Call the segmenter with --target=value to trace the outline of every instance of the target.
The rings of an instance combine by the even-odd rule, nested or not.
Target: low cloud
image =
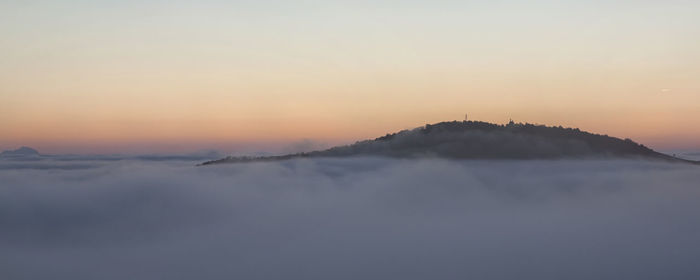
[[[0,269],[0,278],[7,279],[659,279],[698,279],[700,271],[695,262],[700,256],[700,187],[700,169],[696,166],[640,161],[487,161],[397,160],[377,158],[309,159],[277,162],[196,167],[189,161],[147,161],[143,160],[36,162],[17,168],[5,162],[0,164]],[[47,168],[69,165],[73,168]]]

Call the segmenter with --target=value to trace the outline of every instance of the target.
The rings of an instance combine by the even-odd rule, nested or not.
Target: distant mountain
[[[453,121],[426,125],[422,127],[390,134],[371,140],[360,141],[350,145],[334,147],[326,150],[303,153],[264,157],[229,157],[204,163],[201,165],[228,163],[281,160],[306,157],[339,157],[362,156],[381,156],[399,158],[420,158],[424,157],[458,159],[548,159],[571,158],[642,158],[694,163],[696,162],[680,159],[654,151],[629,139],[622,139],[582,131],[578,129],[529,124],[513,123],[502,125],[476,121]]]
[[[21,157],[34,156],[38,156],[40,155],[38,151],[32,148],[28,147],[20,147],[19,149],[13,150],[4,151],[0,153],[0,157]]]

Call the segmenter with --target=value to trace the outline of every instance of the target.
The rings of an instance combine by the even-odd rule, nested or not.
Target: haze
[[[61,157],[37,160],[0,160],[0,274],[3,279],[611,279],[699,279],[700,225],[696,216],[700,208],[699,172],[696,165],[620,160],[500,161],[398,160],[383,158],[308,159],[269,163],[235,164],[194,168],[191,161],[100,160]]]
[[[656,149],[695,149],[700,135],[700,1],[569,1],[361,1],[99,1],[0,1],[0,151],[27,144],[47,153],[179,152],[213,148],[228,151],[239,149],[280,149],[304,137],[331,144],[350,142],[424,124],[461,118],[467,112],[472,119],[501,123],[509,120],[577,127],[589,131],[633,139]]]

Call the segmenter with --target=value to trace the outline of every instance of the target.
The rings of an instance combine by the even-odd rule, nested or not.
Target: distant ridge
[[[14,150],[12,150],[4,151],[0,153],[0,157],[21,157],[34,156],[38,156],[40,155],[38,151],[34,149],[29,147],[23,146],[18,149]]]
[[[677,158],[657,152],[631,140],[590,133],[574,128],[555,127],[525,123],[510,123],[503,125],[477,121],[453,121],[426,125],[422,127],[390,134],[370,140],[359,141],[350,145],[334,147],[326,150],[286,155],[261,157],[230,157],[202,163],[201,165],[285,160],[294,158],[325,157],[378,156],[398,158],[419,158],[423,157],[457,159],[549,159],[572,158],[640,158],[699,164],[698,162]]]

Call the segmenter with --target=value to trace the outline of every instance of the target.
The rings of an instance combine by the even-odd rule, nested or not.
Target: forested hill
[[[426,125],[422,127],[390,134],[370,140],[360,141],[350,145],[334,147],[326,150],[304,153],[265,157],[229,157],[203,163],[207,164],[281,160],[304,157],[339,157],[362,156],[380,156],[400,158],[423,158],[476,159],[548,159],[571,158],[642,158],[697,163],[672,157],[652,150],[629,139],[623,139],[586,132],[578,129],[529,124],[513,123],[502,125],[476,121],[453,121]]]

